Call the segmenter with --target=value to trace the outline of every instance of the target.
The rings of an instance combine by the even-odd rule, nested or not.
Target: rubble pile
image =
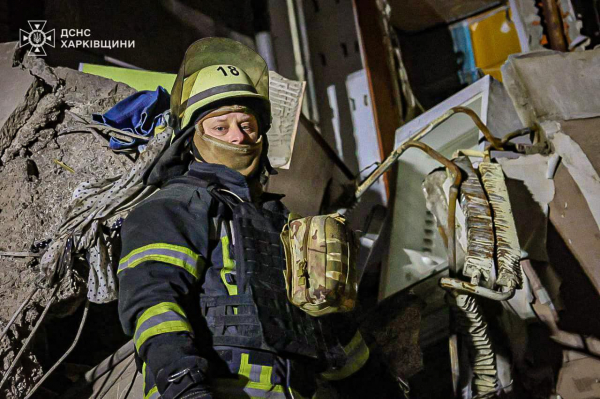
[[[0,79],[8,89],[0,103],[0,221],[0,251],[5,254],[0,259],[0,327],[3,331],[7,322],[35,286],[39,273],[36,267],[39,260],[32,251],[32,245],[51,238],[59,225],[75,187],[81,182],[118,175],[124,172],[132,161],[125,156],[110,151],[106,140],[82,127],[93,113],[104,113],[115,104],[136,91],[127,85],[65,68],[50,68],[41,59],[17,54],[13,63],[14,43],[0,44]],[[0,356],[3,373],[7,370],[46,305],[51,290],[43,288],[33,296],[32,301],[18,317],[0,344]],[[86,296],[84,268],[64,280],[44,322],[49,324],[53,318],[62,317],[72,314]],[[40,355],[30,345],[13,373],[17,377],[9,379],[3,389],[16,397],[24,397],[31,384],[38,380],[43,372],[40,366]],[[44,338],[36,336],[35,342]],[[45,333],[41,328],[37,335]]]
[[[15,52],[15,43],[0,44],[0,85],[7,88],[5,97],[0,99],[0,205],[0,300],[4,305],[0,310],[0,332],[5,330],[16,311],[17,317],[0,341],[0,381],[0,392],[6,392],[7,398],[24,398],[71,343],[77,327],[67,320],[80,319],[79,312],[86,297],[89,268],[83,259],[76,259],[74,266],[59,283],[56,293],[41,282],[40,255],[63,222],[75,188],[81,183],[119,176],[129,170],[134,160],[127,155],[108,150],[108,140],[89,125],[92,113],[103,113],[136,91],[127,85],[62,67],[50,68],[42,59]],[[371,309],[362,318],[361,328],[368,342],[395,376],[408,378],[423,368],[419,344],[420,302],[400,294]],[[104,310],[116,318],[116,309],[103,305],[91,309],[91,334],[115,336],[92,339],[84,333],[79,346],[93,365],[100,352],[98,341],[112,341],[105,349],[120,344],[118,321],[98,315]],[[67,359],[59,378],[75,380],[91,365],[76,364]],[[36,394],[54,398],[56,394],[45,383]],[[37,287],[39,287],[21,313],[18,309]],[[85,366],[77,370],[67,370],[76,366]]]

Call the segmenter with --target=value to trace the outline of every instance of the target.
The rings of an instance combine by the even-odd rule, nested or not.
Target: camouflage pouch
[[[357,242],[353,233],[346,225],[345,218],[338,214],[334,214],[302,218],[298,215],[290,214],[288,222],[284,227],[281,236],[285,252],[286,262],[286,269],[284,273],[288,298],[293,304],[299,307],[311,316],[321,316],[329,313],[351,311],[355,305],[358,285],[356,267]]]

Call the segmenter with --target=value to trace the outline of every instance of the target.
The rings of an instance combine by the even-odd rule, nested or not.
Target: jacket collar
[[[242,174],[223,165],[199,162],[192,162],[188,173],[192,176],[196,177],[208,182],[217,184],[231,191],[246,201],[252,201],[251,190],[247,180]]]
[[[199,162],[195,161],[191,163],[188,174],[201,179],[210,183],[215,183],[231,191],[246,201],[257,202],[261,203],[274,200],[279,200],[286,195],[281,194],[269,193],[256,190],[253,192],[260,191],[257,195],[252,196],[252,188],[246,179],[242,174],[223,165]],[[258,181],[254,182],[259,185]]]

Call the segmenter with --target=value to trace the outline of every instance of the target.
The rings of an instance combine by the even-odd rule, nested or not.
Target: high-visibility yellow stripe
[[[338,370],[332,370],[321,373],[324,378],[330,380],[340,380],[348,377],[363,367],[368,360],[369,356],[369,349],[358,330],[349,344],[344,347],[344,351],[347,356],[347,360],[344,366]]]
[[[248,378],[248,381],[245,386],[250,388],[261,389],[270,389],[274,386],[271,382],[271,377],[273,368],[270,366],[253,365],[249,363],[249,355],[242,352],[241,356],[240,367],[237,375]],[[259,381],[251,381],[251,371],[253,366],[256,367],[260,367],[260,374]]]
[[[165,326],[175,327],[177,331],[181,331],[181,323],[188,324],[186,315],[178,304],[170,302],[164,302],[153,306],[147,309],[136,322],[136,326],[134,338],[136,347],[138,350],[149,337],[166,332],[174,332],[171,330],[164,330]],[[191,328],[182,331],[188,331],[192,333]]]
[[[157,386],[154,386],[148,393],[148,394],[144,396],[144,399],[154,399],[153,396],[153,395],[157,395],[154,397],[158,398],[158,390]]]
[[[143,262],[155,260],[183,268],[196,278],[199,276],[199,267],[203,265],[202,258],[197,254],[188,248],[176,245],[163,243],[153,243],[132,251],[119,262],[118,274],[125,270],[136,266]]]
[[[147,365],[144,361],[142,369],[143,387],[144,399],[157,399],[160,397],[156,384],[153,384],[149,391],[146,394],[147,386]]]
[[[228,398],[254,398],[261,399],[269,397],[273,397],[273,394],[280,394],[283,399],[286,388],[282,385],[275,385],[271,383],[272,367],[268,366],[253,365],[249,363],[249,354],[241,354],[240,366],[237,374],[241,378],[233,379],[214,379],[212,385],[215,394],[220,394],[227,395]],[[251,378],[252,367],[260,367],[259,381],[252,381]],[[304,399],[300,394],[293,389],[293,394],[296,399]]]
[[[225,236],[221,238],[223,261],[223,267],[220,272],[221,278],[227,290],[229,295],[238,295],[238,288],[236,284],[229,284],[225,277],[226,274],[234,272],[236,267],[235,262],[231,258],[229,252],[229,237]]]
[[[263,384],[271,384],[272,367],[270,366],[261,366],[260,379],[260,383]]]
[[[345,353],[348,355],[357,350],[361,344],[364,344],[364,341],[360,332],[361,331],[357,331],[350,342],[343,348]]]
[[[242,353],[241,356],[240,366],[239,368],[238,375],[244,376],[245,377],[249,379],[250,378],[251,366],[249,363],[249,355],[245,353]]]
[[[197,279],[199,275],[199,273],[195,265],[191,265],[183,260],[168,256],[164,255],[147,255],[131,263],[124,269],[119,269],[118,273],[119,273],[127,269],[132,268],[143,262],[150,261],[157,261],[173,265],[174,266],[181,267],[187,271]]]
[[[186,321],[168,321],[148,329],[141,334],[139,338],[135,343],[136,349],[139,353],[140,348],[144,343],[148,339],[154,336],[161,334],[175,332],[187,332],[192,333],[192,329],[190,324]]]
[[[259,382],[253,382],[246,378],[230,379],[215,379],[213,383],[221,382],[225,385],[233,386],[238,387],[246,387],[252,389],[256,389],[269,392],[283,393],[286,389],[281,385],[275,385],[270,383],[266,384]]]
[[[136,326],[136,330],[147,320],[152,317],[169,311],[173,311],[177,313],[185,318],[187,318],[186,314],[178,304],[171,302],[163,302],[146,309],[137,321]]]
[[[146,390],[146,370],[147,366],[145,362],[144,361],[142,369],[143,385],[143,391],[145,394]]]
[[[131,257],[140,253],[146,251],[150,249],[164,249],[171,250],[183,253],[190,256],[195,260],[198,260],[199,255],[195,253],[186,247],[176,245],[164,243],[156,243],[154,244],[150,244],[131,251],[128,255],[121,259],[119,263],[120,265],[127,262]]]

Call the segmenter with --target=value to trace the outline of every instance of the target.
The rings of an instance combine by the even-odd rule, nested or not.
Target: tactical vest
[[[275,209],[267,209],[250,202],[242,202],[213,184],[190,177],[173,179],[206,188],[213,198],[226,205],[231,211],[231,235],[229,252],[235,260],[235,283],[237,287],[237,295],[200,295],[200,307],[208,327],[212,334],[213,346],[238,347],[268,351],[280,355],[288,354],[306,356],[312,358],[327,358],[331,364],[343,351],[337,339],[329,334],[323,319],[312,317],[288,301],[283,272],[285,268],[285,256],[280,237],[281,232],[287,220],[287,212]]]

